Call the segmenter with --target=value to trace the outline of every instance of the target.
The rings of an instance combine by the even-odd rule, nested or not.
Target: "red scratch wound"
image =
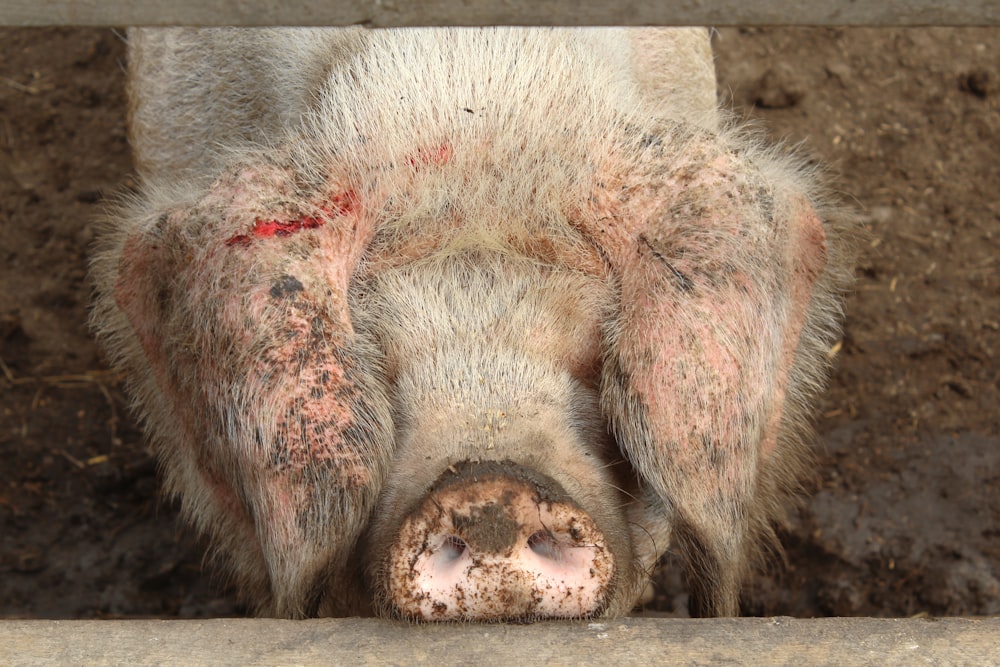
[[[442,144],[439,146],[431,149],[423,148],[418,149],[415,155],[410,156],[406,159],[410,165],[418,169],[422,165],[432,164],[437,165],[443,165],[449,162],[453,154],[453,148],[448,144]]]
[[[289,221],[255,219],[253,230],[248,234],[234,235],[225,242],[227,246],[237,246],[246,247],[251,245],[253,238],[286,237],[305,229],[315,229],[322,226],[330,218],[347,215],[353,211],[356,203],[356,194],[350,190],[334,196],[327,205],[320,207],[321,215],[315,216],[303,216],[297,219]]]

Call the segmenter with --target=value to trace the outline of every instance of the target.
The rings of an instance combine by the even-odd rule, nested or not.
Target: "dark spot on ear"
[[[278,278],[272,285],[270,291],[270,295],[276,299],[289,297],[293,296],[296,292],[302,292],[304,288],[300,281],[293,276],[285,274]]]

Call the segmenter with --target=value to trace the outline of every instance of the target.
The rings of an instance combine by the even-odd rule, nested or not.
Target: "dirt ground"
[[[1000,614],[1000,171],[1000,29],[725,29],[715,35],[722,98],[737,113],[760,121],[772,136],[794,141],[841,176],[837,186],[867,225],[835,376],[819,413],[819,467],[810,498],[782,531],[788,564],[756,578],[744,601],[747,614],[911,616]],[[86,253],[104,197],[130,182],[123,110],[123,43],[114,31],[74,29],[0,29],[0,536],[0,617],[189,617],[243,614],[237,599],[203,570],[203,549],[158,497],[156,465],[86,327],[88,292]],[[668,563],[650,611],[683,616],[686,599],[675,569]]]

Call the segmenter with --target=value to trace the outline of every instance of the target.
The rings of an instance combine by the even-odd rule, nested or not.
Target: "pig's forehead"
[[[332,190],[354,188],[402,201],[447,196],[455,203],[469,204],[481,197],[499,206],[531,201],[535,206],[586,197],[594,182],[612,178],[626,185],[635,179],[666,178],[679,171],[692,175],[702,170],[740,174],[757,172],[747,141],[735,141],[725,133],[706,132],[693,125],[650,117],[640,118],[617,115],[589,118],[587,124],[573,120],[548,126],[484,128],[480,127],[444,127],[416,130],[404,137],[369,136],[361,132],[347,137],[316,136],[313,141],[294,141],[290,159],[297,183]]]
[[[716,188],[719,202],[731,191],[731,204],[738,207],[742,192],[772,189],[755,161],[754,148],[733,148],[738,142],[724,134],[711,133],[686,124],[656,119],[615,116],[608,118],[603,132],[583,137],[561,128],[541,134],[507,128],[497,133],[465,131],[446,136],[414,132],[407,143],[393,146],[362,135],[332,146],[319,136],[315,142],[297,140],[276,151],[250,149],[236,158],[187,215],[210,219],[285,221],[318,214],[331,200],[357,203],[356,212],[375,222],[375,218],[417,221],[451,216],[463,224],[479,218],[488,226],[527,216],[570,220],[595,213],[627,212],[626,202],[640,200],[656,207],[698,186]],[[178,201],[166,201],[164,207],[178,212]]]
[[[497,163],[544,159],[549,162],[570,158],[576,163],[586,164],[590,155],[599,158],[611,153],[635,159],[649,159],[694,151],[725,151],[733,143],[726,132],[710,132],[692,124],[649,116],[645,117],[617,114],[597,114],[583,118],[552,119],[544,124],[520,125],[515,123],[480,126],[438,124],[432,127],[415,127],[403,135],[380,128],[367,132],[362,129],[346,134],[327,134],[320,130],[309,129],[305,136],[298,134],[288,139],[288,152],[296,163],[319,169],[337,167],[361,171],[390,168],[400,162],[408,163],[436,161],[444,150],[454,150],[451,156],[461,163]],[[744,141],[741,152],[747,149]]]

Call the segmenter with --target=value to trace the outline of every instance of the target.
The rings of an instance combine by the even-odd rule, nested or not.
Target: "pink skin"
[[[432,493],[404,523],[389,558],[389,594],[399,612],[406,618],[432,621],[463,620],[496,620],[530,618],[586,618],[602,611],[614,569],[614,560],[599,530],[587,514],[571,503],[542,500],[530,486],[513,479],[499,476],[460,483]]]

